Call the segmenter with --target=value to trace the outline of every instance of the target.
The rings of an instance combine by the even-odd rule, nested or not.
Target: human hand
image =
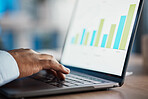
[[[45,54],[41,54],[30,49],[14,49],[16,50],[11,50],[7,52],[9,53],[13,56],[16,61],[18,65],[20,74],[18,78],[20,78],[30,76],[36,73],[37,73],[42,70],[46,70],[53,73],[56,76],[61,79],[65,79],[65,75],[63,74],[67,74],[70,73],[70,70],[62,65],[58,63],[58,61],[51,55]]]

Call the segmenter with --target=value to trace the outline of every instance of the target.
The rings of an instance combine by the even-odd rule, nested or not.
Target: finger
[[[58,76],[57,72],[51,69],[49,69],[45,71],[49,74],[53,74],[55,77],[59,77]]]
[[[60,80],[64,80],[66,78],[65,74],[62,73],[57,71],[57,75]]]
[[[63,72],[61,73],[69,74],[70,72],[70,70],[57,62],[58,61],[52,60],[40,60],[40,65],[43,66],[43,69],[52,69],[56,71]]]
[[[47,73],[52,74],[56,77],[60,79],[60,80],[64,80],[66,76],[62,73],[57,71],[52,70],[50,69],[51,70],[47,70],[46,69]]]

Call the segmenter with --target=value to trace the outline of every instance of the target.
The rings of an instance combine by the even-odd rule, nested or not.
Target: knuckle
[[[31,49],[24,49],[27,51],[31,51]]]
[[[41,65],[43,62],[43,60],[38,59],[38,61]]]
[[[63,67],[60,63],[59,68],[62,69],[63,69]]]
[[[48,60],[48,62],[50,65],[53,61],[52,60]]]
[[[52,55],[49,56],[52,58],[54,58],[54,56]]]
[[[38,61],[42,64],[47,64],[47,60],[40,60]]]
[[[41,56],[45,56],[47,54],[40,54]]]

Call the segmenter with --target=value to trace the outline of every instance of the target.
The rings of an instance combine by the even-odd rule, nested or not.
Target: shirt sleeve
[[[14,58],[13,57],[12,55],[5,51],[1,51],[0,49],[0,86],[1,86],[15,79],[19,76],[19,69],[17,64]]]

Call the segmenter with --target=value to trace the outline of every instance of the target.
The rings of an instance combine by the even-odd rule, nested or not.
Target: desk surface
[[[132,55],[129,61],[128,71],[134,73],[131,75],[126,77],[125,82],[123,86],[118,88],[113,88],[109,90],[101,91],[86,92],[80,93],[69,94],[61,95],[50,96],[42,97],[38,97],[37,99],[148,99],[148,67],[146,70],[142,64],[142,60],[141,56],[137,55]],[[29,99],[33,99],[31,98],[29,98]],[[37,98],[33,98],[34,99],[36,99]]]

